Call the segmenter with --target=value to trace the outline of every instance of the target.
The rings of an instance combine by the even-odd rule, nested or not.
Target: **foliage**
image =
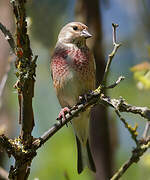
[[[148,62],[143,62],[143,63],[136,65],[131,68],[131,70],[133,73],[135,80],[139,81],[138,82],[137,85],[138,89],[142,89],[149,90],[150,88],[150,63]]]

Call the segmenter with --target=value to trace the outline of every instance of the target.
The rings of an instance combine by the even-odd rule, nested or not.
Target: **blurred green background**
[[[140,91],[137,87],[133,75],[130,71],[131,67],[143,61],[149,61],[148,48],[150,41],[150,20],[150,0],[128,0],[124,1],[116,0],[101,0],[102,27],[103,37],[103,52],[107,61],[107,55],[112,51],[112,32],[111,23],[113,22],[119,24],[119,28],[117,34],[118,41],[122,43],[122,45],[115,57],[112,64],[108,84],[114,82],[120,74],[126,77],[126,78],[120,85],[113,89],[108,91],[109,95],[114,98],[118,98],[121,96],[129,103],[139,106],[145,106],[150,107],[149,98],[150,100],[150,92],[145,90]],[[35,125],[33,136],[38,137],[54,124],[60,110],[60,106],[56,97],[52,84],[49,65],[50,61],[50,57],[56,42],[58,34],[63,25],[71,21],[74,21],[74,9],[76,2],[75,0],[30,0],[27,5],[27,12],[29,28],[29,32],[33,54],[38,56],[34,101]],[[94,179],[92,173],[87,169],[80,175],[77,174],[76,169],[76,145],[74,136],[70,127],[64,127],[55,135],[38,151],[38,155],[33,161],[31,168],[30,180],[38,178],[40,180],[70,180],[90,180]],[[135,145],[127,131],[111,109],[109,109],[109,115],[110,121],[116,121],[117,127],[117,143],[116,147],[114,169],[118,169],[129,157],[133,148]],[[8,75],[8,79],[5,88],[3,102],[10,115],[13,128],[11,136],[19,135],[19,127],[17,123],[18,110],[17,95],[13,87],[15,83],[16,79],[14,72],[15,68],[12,65]],[[134,165],[126,172],[122,178],[124,180],[140,180],[144,177],[145,180],[150,180],[150,154],[146,153],[141,159],[139,163]],[[129,124],[133,125],[137,122],[139,125],[139,137],[142,133],[145,125],[145,120],[138,116],[130,114],[123,113],[123,117],[128,120]],[[8,160],[6,157],[5,166],[8,170],[9,168]]]

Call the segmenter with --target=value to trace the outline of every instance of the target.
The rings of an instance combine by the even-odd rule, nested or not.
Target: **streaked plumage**
[[[87,26],[79,22],[72,22],[63,27],[59,34],[58,39],[51,61],[51,71],[54,87],[61,106],[62,108],[67,107],[71,107],[77,103],[79,99],[79,95],[82,95],[95,88],[95,64],[93,56],[86,45],[86,38],[92,37],[87,30]],[[89,118],[90,109],[89,109],[82,113],[81,113],[79,117],[73,119],[72,123],[76,137],[78,150],[78,173],[81,173],[83,169],[86,165],[94,171],[96,170],[91,153],[89,145],[89,122],[90,116]]]

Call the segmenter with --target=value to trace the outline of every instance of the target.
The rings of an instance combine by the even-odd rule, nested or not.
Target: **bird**
[[[80,22],[70,22],[63,27],[60,31],[54,51],[51,58],[50,66],[53,83],[54,88],[56,92],[57,97],[62,108],[59,114],[59,118],[65,118],[65,114],[71,110],[69,109],[79,101],[79,96],[87,93],[91,90],[94,90],[96,82],[95,75],[96,70],[94,57],[92,53],[89,49],[86,44],[86,39],[93,37],[88,31],[88,27],[84,24]],[[74,132],[76,139],[78,159],[77,162],[77,170],[79,175],[83,171],[86,166],[94,172],[96,172],[96,168],[91,151],[89,143],[89,132],[90,112],[90,108],[89,108],[78,116],[73,119],[71,124],[72,124]]]

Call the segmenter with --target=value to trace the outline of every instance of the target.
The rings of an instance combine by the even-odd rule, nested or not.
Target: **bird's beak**
[[[92,37],[92,35],[85,29],[83,29],[81,33],[81,36],[87,38],[85,39]]]

